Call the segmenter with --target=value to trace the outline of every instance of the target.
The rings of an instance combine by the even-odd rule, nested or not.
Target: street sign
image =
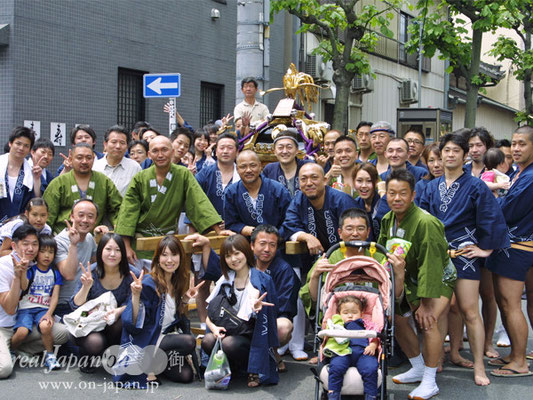
[[[143,75],[143,94],[144,98],[171,97],[180,97],[181,93],[181,77],[179,73],[174,73],[170,74],[147,74]]]

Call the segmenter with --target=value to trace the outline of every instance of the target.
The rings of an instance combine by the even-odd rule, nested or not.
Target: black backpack
[[[254,329],[254,319],[246,321],[237,316],[238,311],[234,307],[237,301],[233,285],[225,282],[221,287],[219,292],[209,303],[207,308],[208,316],[212,323],[217,326],[225,329],[227,335],[241,335],[251,337]]]

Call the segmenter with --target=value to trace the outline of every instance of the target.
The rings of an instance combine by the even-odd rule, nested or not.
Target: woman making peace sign
[[[228,357],[232,371],[243,370],[248,372],[248,387],[255,387],[262,383],[278,383],[278,375],[272,349],[279,346],[276,321],[277,308],[273,301],[276,297],[276,291],[272,280],[269,275],[254,268],[255,264],[254,256],[249,243],[245,237],[239,234],[228,237],[223,243],[220,250],[220,263],[223,276],[217,281],[216,286],[207,300],[214,305],[218,296],[227,292],[229,287],[229,295],[232,312],[242,320],[248,321],[251,329],[249,333],[243,334],[231,334],[229,326],[217,326],[209,316],[205,321],[211,333],[207,333],[202,341],[202,348],[208,355],[212,352],[217,338],[221,338],[224,351]],[[207,260],[204,257],[204,268],[208,269],[209,264],[219,262],[219,257],[212,251]],[[213,315],[208,305],[208,315]]]
[[[130,297],[131,290],[132,276],[139,275],[139,271],[128,264],[125,246],[122,237],[114,233],[106,233],[101,239],[97,248],[97,262],[86,268],[80,263],[82,274],[76,290],[69,303],[72,309],[76,309],[88,301],[96,298],[108,291],[112,292],[117,302],[117,308],[109,312],[106,316],[109,324],[103,331],[90,333],[84,337],[76,338],[76,343],[80,348],[82,354],[90,357],[99,356],[108,346],[119,344],[121,339],[122,327],[121,315]],[[92,373],[96,368],[90,362],[80,367],[81,372]]]
[[[184,356],[194,353],[196,343],[194,337],[189,334],[181,334],[177,332],[181,314],[183,313],[189,300],[197,295],[198,289],[203,283],[187,290],[190,271],[189,260],[179,240],[173,236],[165,236],[159,243],[153,258],[150,274],[143,277],[134,277],[131,286],[131,298],[122,316],[124,327],[122,339],[123,344],[131,342],[143,349],[147,346],[153,345],[161,349],[167,354],[168,362],[163,373],[170,381],[187,383],[193,381],[193,372],[188,363],[184,361]],[[144,373],[136,376],[123,375],[115,378],[123,380],[135,381],[139,383],[141,387],[145,387],[148,382],[157,380],[156,375]],[[180,358],[181,362],[173,361]],[[150,363],[149,359],[142,362]]]

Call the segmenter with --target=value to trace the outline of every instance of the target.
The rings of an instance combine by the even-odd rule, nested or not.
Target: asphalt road
[[[233,379],[227,392],[207,391],[201,381],[186,385],[173,383],[163,379],[162,385],[151,392],[139,390],[117,390],[110,384],[110,376],[102,369],[91,375],[82,374],[76,367],[70,371],[62,370],[46,374],[39,367],[27,368],[17,366],[14,373],[9,379],[0,381],[0,400],[40,400],[44,399],[63,400],[123,399],[173,400],[220,399],[243,400],[258,399],[314,399],[315,383],[307,363],[297,362],[286,356],[289,372],[281,375],[280,383],[275,386],[247,389],[245,379]],[[501,378],[491,377],[492,384],[486,387],[477,387],[473,381],[473,373],[446,362],[444,371],[438,375],[437,380],[441,393],[434,399],[443,400],[472,400],[533,399],[533,376],[518,378]],[[409,367],[405,366],[396,370],[389,371],[388,382],[389,393],[393,394],[395,399],[405,399],[414,386],[410,385],[396,385],[391,382],[391,375],[405,371]],[[533,333],[530,328],[528,344],[528,349],[533,351]],[[467,350],[462,354],[469,359],[470,355]],[[500,349],[501,354],[506,354],[508,350]]]

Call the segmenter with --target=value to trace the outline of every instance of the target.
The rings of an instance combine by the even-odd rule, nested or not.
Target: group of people
[[[307,318],[315,315],[319,281],[342,258],[369,254],[367,250],[348,248],[325,257],[321,254],[340,241],[375,241],[385,246],[395,238],[411,243],[405,258],[391,252],[373,257],[390,265],[395,278],[396,338],[413,368],[392,378],[398,384],[420,383],[408,396],[427,400],[439,392],[435,375],[442,366],[444,337],[450,335],[450,361],[473,369],[476,385],[490,384],[483,359],[486,355],[497,368],[490,373],[499,377],[531,375],[526,359],[528,326],[519,303],[526,287],[529,319],[533,323],[533,221],[529,216],[533,210],[533,127],[523,126],[495,148],[492,137],[484,128],[466,129],[444,135],[439,142],[425,146],[425,135],[413,128],[400,139],[387,121],[359,123],[354,137],[332,129],[325,135],[322,155],[313,158],[299,159],[299,137],[287,130],[274,137],[272,148],[278,161],[264,166],[254,150],[239,150],[239,138],[252,125],[265,117],[269,110],[254,99],[258,84],[251,78],[241,84],[246,99],[234,109],[242,130],[236,135],[214,125],[196,131],[176,112],[178,127],[168,138],[143,121],[130,132],[117,124],[104,133],[104,153],[94,152],[97,136],[90,126],[80,125],[71,131],[72,149],[55,175],[46,170],[54,155],[54,146],[46,139],[35,140],[29,128],[15,127],[9,139],[9,152],[0,157],[0,221],[0,377],[9,377],[13,368],[11,351],[44,352],[47,369],[58,369],[57,350],[95,359],[111,345],[132,343],[142,348],[152,345],[170,355],[179,354],[188,362],[167,365],[164,371],[116,372],[114,380],[147,386],[163,375],[174,382],[192,382],[196,344],[186,317],[188,304],[194,297],[200,321],[206,329],[201,348],[208,356],[219,338],[233,370],[247,373],[249,387],[278,382],[278,373],[288,370],[281,356],[289,352],[295,360],[308,360],[304,349]],[[105,315],[106,329],[75,338],[69,335],[60,318],[111,290],[118,306]],[[501,357],[491,344],[498,307],[512,347],[509,356]],[[352,361],[333,361],[331,371],[377,354],[377,341],[352,343]],[[351,298],[338,311],[349,330],[365,305]],[[286,254],[284,241],[302,241],[309,251],[304,255]],[[155,251],[137,250],[136,238],[161,237]],[[465,324],[474,362],[464,359],[459,353]],[[331,373],[330,398],[340,398],[339,372]],[[209,232],[226,236],[218,255],[211,247]],[[187,255],[176,233],[187,233],[195,254]],[[91,374],[99,365],[90,361],[79,368]],[[367,399],[375,399],[377,383],[368,385]],[[227,115],[221,123],[223,129],[233,117]],[[482,317],[477,303],[480,295],[483,301]],[[365,380],[377,379],[373,373],[364,375]],[[416,329],[423,341],[422,353]]]

